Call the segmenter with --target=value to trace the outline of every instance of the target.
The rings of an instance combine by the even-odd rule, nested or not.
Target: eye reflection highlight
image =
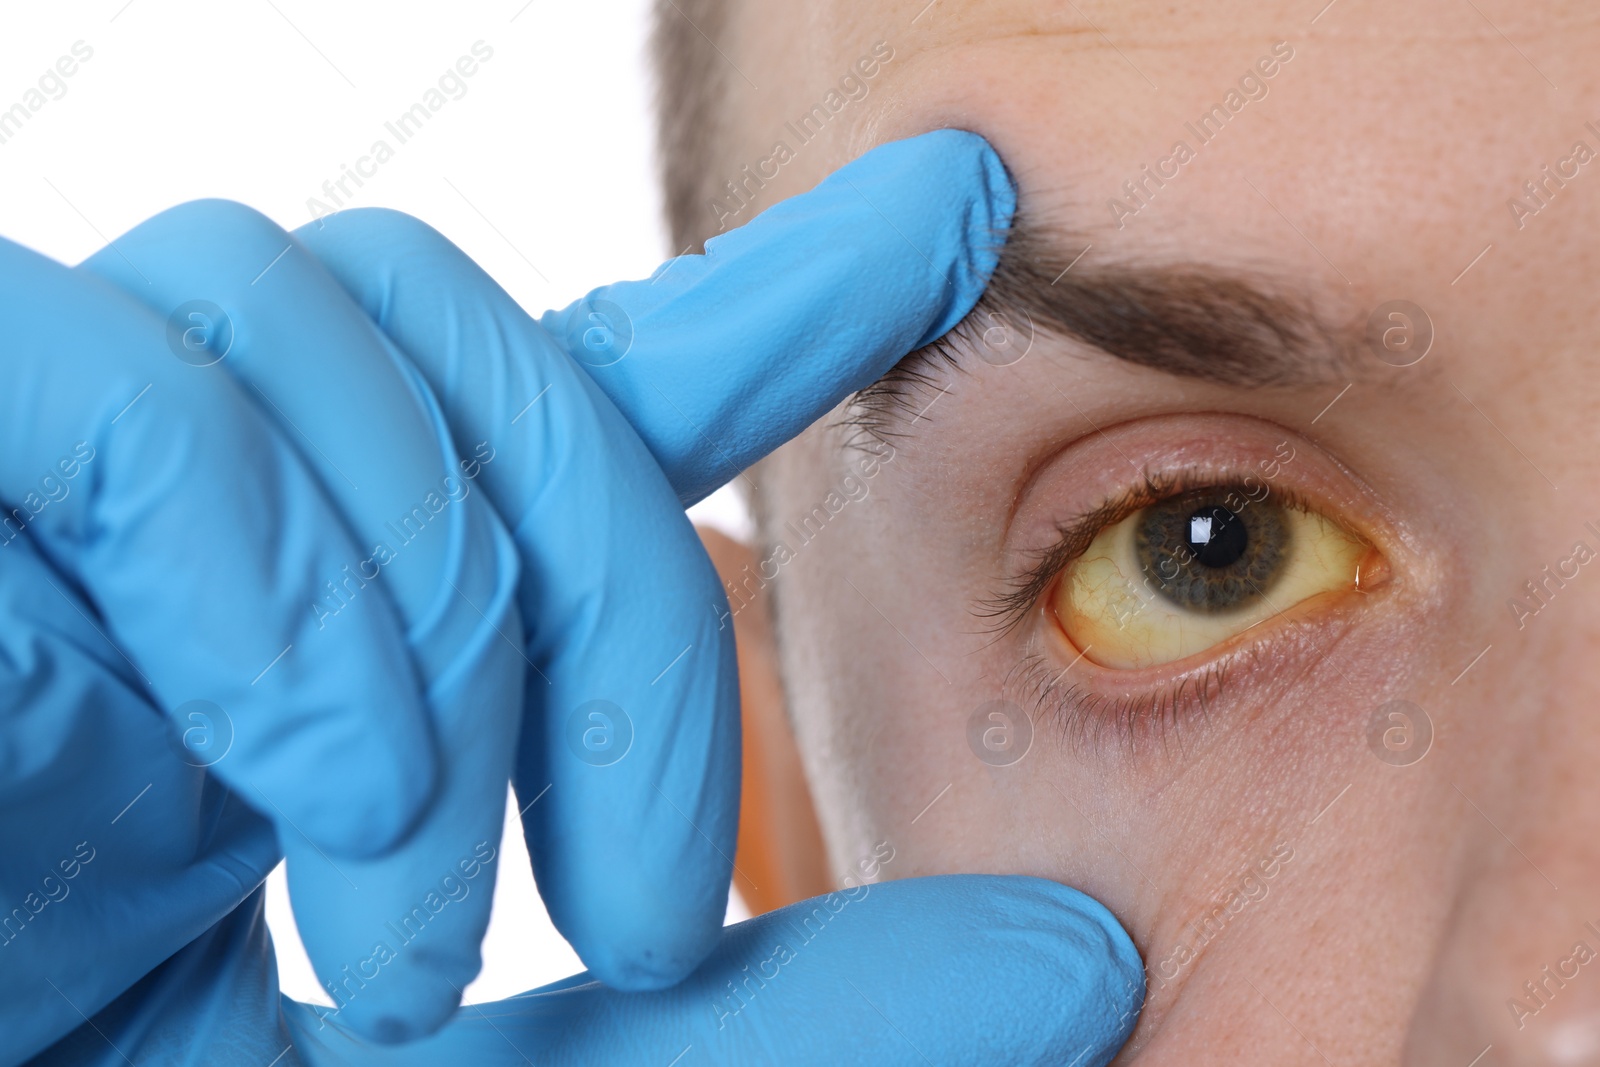
[[[1165,664],[1200,653],[1303,601],[1322,594],[1356,589],[1371,545],[1307,506],[1250,494],[1243,486],[1217,486],[1186,491],[1155,503],[1099,531],[1082,554],[1064,568],[1051,596],[1051,607],[1068,639],[1092,661],[1113,669],[1135,669]]]

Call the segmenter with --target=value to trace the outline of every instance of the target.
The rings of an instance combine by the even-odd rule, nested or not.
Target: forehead
[[[1019,180],[1024,208],[1062,228],[1062,267],[1087,246],[1085,262],[1186,260],[1293,271],[1354,313],[1393,297],[1414,300],[1443,318],[1507,342],[1537,314],[1542,332],[1595,331],[1592,301],[1577,301],[1600,262],[1592,237],[1600,220],[1600,157],[1600,108],[1600,78],[1592,61],[1600,41],[1592,5],[1425,2],[1404,5],[1346,0],[1307,3],[940,3],[884,3],[790,10],[735,22],[736,55],[762,72],[760,91],[742,85],[739,128],[753,151],[825,94],[877,40],[894,49],[861,101],[848,103],[819,150],[808,144],[784,179],[800,188],[870,145],[945,124],[975,129],[995,143]],[[1510,307],[1521,323],[1478,321]]]

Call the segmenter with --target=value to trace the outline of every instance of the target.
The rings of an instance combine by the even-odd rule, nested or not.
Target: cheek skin
[[[758,472],[768,549],[780,539],[793,549],[793,557],[780,571],[775,590],[777,641],[791,718],[835,873],[850,872],[882,840],[891,839],[898,850],[901,838],[878,817],[884,790],[895,790],[898,769],[915,758],[900,754],[902,740],[896,723],[897,693],[916,686],[929,667],[913,655],[910,661],[892,643],[901,640],[871,605],[900,618],[900,605],[873,584],[883,572],[867,535],[885,519],[884,498],[896,480],[894,459],[871,482],[867,498],[849,505],[813,540],[803,543],[790,532],[814,501],[823,499],[842,473],[840,444],[824,420],[770,456]],[[903,544],[898,563],[915,563],[916,543]],[[883,877],[904,876],[898,856]]]

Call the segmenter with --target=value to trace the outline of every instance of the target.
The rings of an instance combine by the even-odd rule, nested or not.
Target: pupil
[[[1264,500],[1252,506],[1249,517],[1224,505],[1221,501],[1232,500],[1231,487],[1223,486],[1178,494],[1148,507],[1133,532],[1137,563],[1157,593],[1182,609],[1212,614],[1231,612],[1252,602],[1275,582],[1290,559],[1292,538],[1282,507]]]
[[[1218,505],[1205,505],[1191,512],[1186,523],[1186,545],[1200,564],[1212,568],[1223,568],[1233,564],[1243,557],[1247,547],[1248,539],[1245,524],[1228,508]]]

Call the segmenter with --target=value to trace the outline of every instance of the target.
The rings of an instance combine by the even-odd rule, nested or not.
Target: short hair
[[[728,24],[728,0],[656,0],[650,46],[654,64],[657,148],[665,216],[674,252],[698,252],[717,230],[715,216],[708,208],[713,190],[711,177],[726,129],[726,108],[729,66],[720,50]]]

